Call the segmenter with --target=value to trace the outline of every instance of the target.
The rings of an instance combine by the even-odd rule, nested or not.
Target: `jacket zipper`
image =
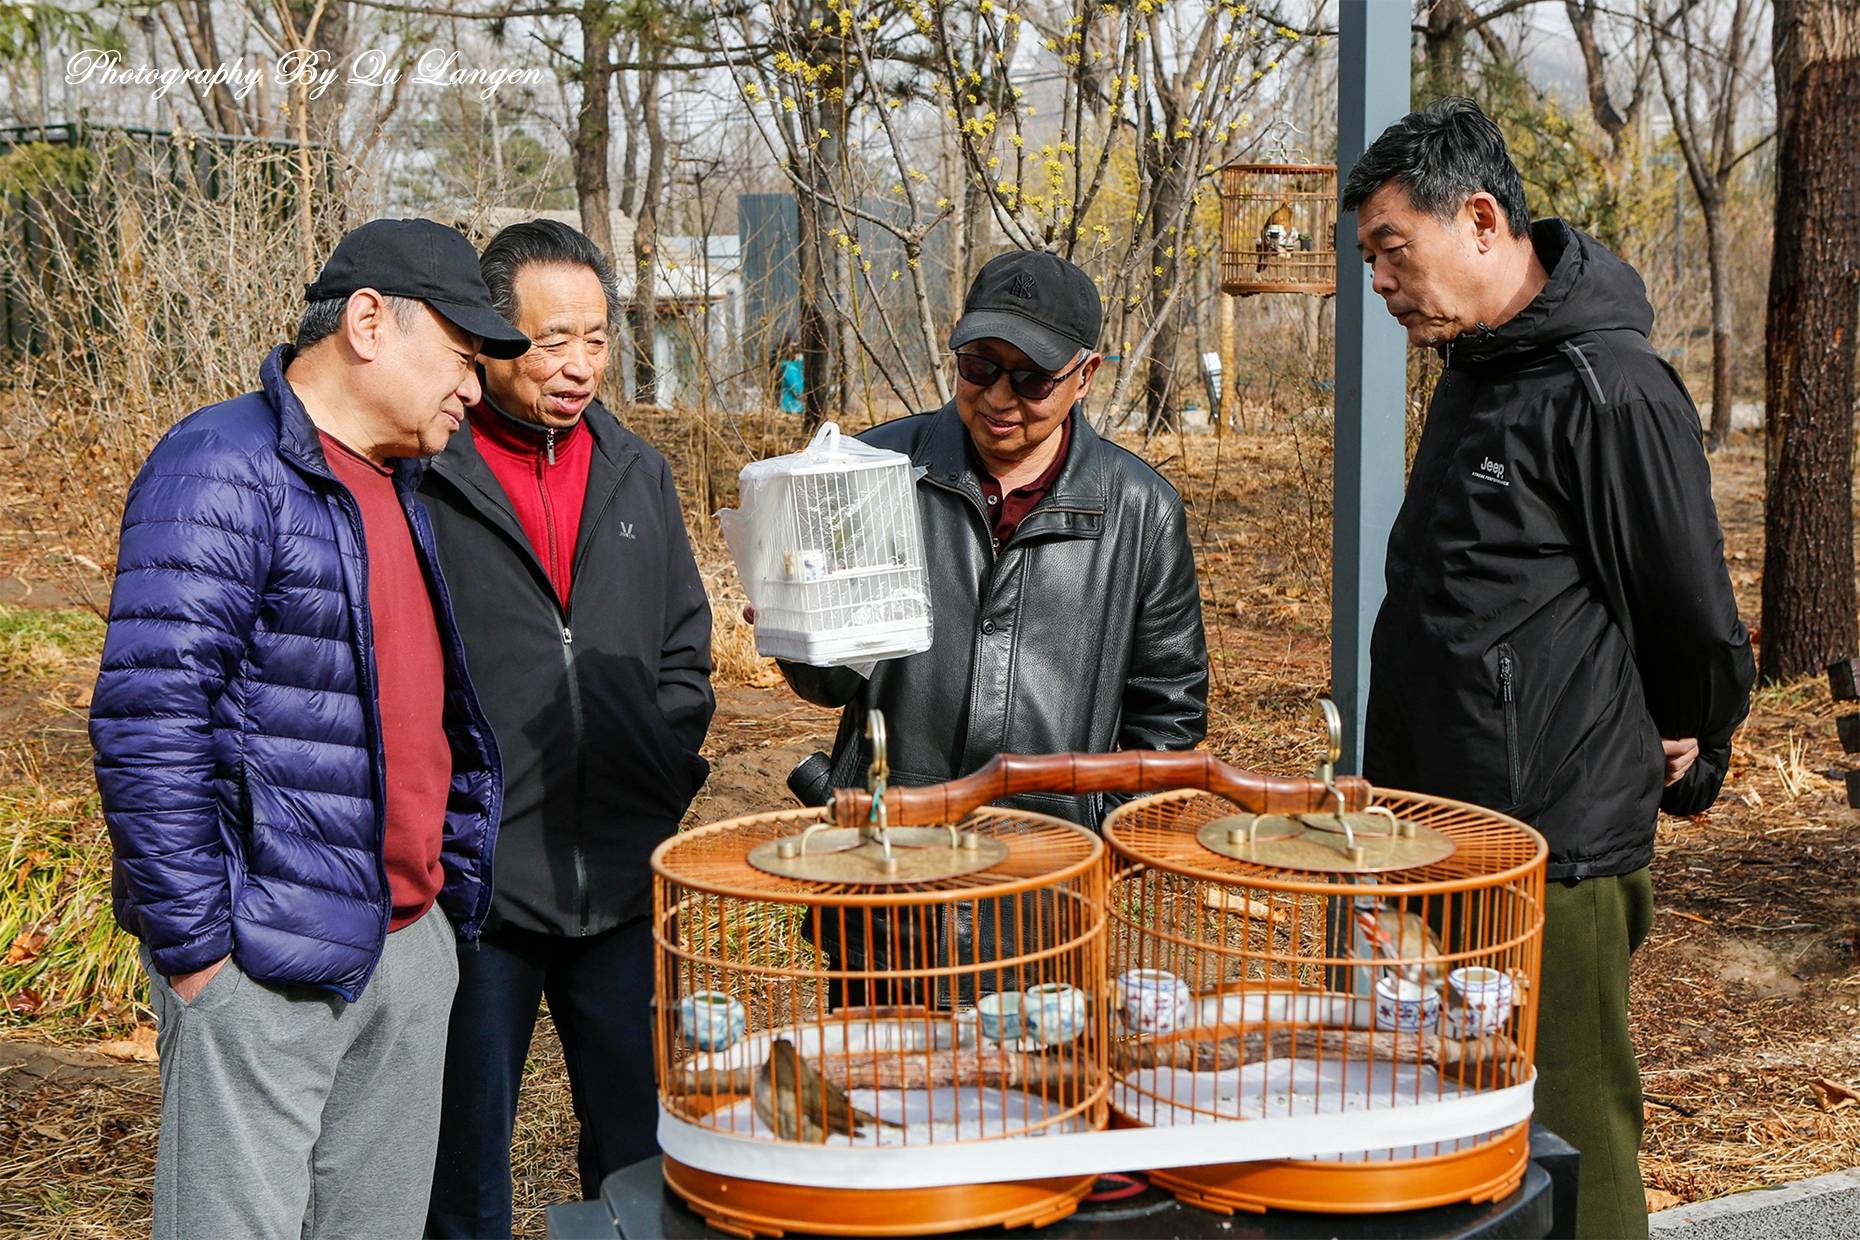
[[[1511,804],[1516,807],[1521,795],[1521,758],[1518,740],[1514,677],[1514,656],[1511,646],[1501,644],[1498,648],[1498,666],[1503,714]]]
[[[540,502],[543,510],[545,543],[543,548],[545,575],[551,577],[551,586],[554,587],[553,576],[557,569],[558,549],[555,518],[544,460],[538,456],[536,475]],[[545,431],[547,466],[555,465],[554,446],[554,429]]]
[[[565,617],[560,632],[568,692],[570,720],[576,768],[575,792],[577,801],[576,829],[572,850],[572,856],[576,885],[576,898],[579,933],[585,936],[588,932],[591,893],[588,878],[584,842],[584,825],[580,811],[583,778],[585,733],[584,716],[575,662],[572,628]]]
[[[358,502],[331,471],[321,474],[336,486],[335,500],[351,527],[356,543],[362,605],[356,611],[356,625],[360,635],[363,655],[360,670],[372,728],[371,744],[380,758],[372,763],[374,776],[377,873],[382,899],[374,958],[355,991],[359,995],[378,966],[391,923],[392,891],[386,868],[385,849],[386,820],[385,759],[376,675],[371,609],[368,605],[369,567],[365,530]]]

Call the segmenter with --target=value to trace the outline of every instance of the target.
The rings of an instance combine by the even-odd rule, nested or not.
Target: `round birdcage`
[[[1294,293],[1329,295],[1336,291],[1337,168],[1334,164],[1250,163],[1226,165],[1222,170],[1222,291],[1229,294]]]
[[[1385,1211],[1502,1198],[1526,1172],[1547,850],[1540,835],[1512,818],[1457,801],[1378,789],[1366,811],[1293,815],[1253,815],[1221,796],[1181,790],[1132,801],[1111,813],[1103,828],[1110,856],[1111,1105],[1114,1123],[1171,1129],[1193,1141],[1201,1163],[1160,1168],[1150,1178],[1187,1202],[1225,1212],[1276,1208],[1337,1212]]]
[[[877,789],[877,796],[842,793],[840,807],[756,814],[699,828],[670,839],[654,853],[655,1037],[666,1182],[704,1218],[732,1233],[927,1234],[991,1225],[1043,1224],[1070,1214],[1095,1177],[1044,1172],[1015,1179],[1001,1150],[1035,1137],[1101,1129],[1106,1120],[1102,1006],[1103,846],[1092,832],[1045,814],[965,807],[942,818],[912,812],[905,799],[922,789]]]

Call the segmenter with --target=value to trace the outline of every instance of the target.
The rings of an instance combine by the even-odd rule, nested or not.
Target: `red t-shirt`
[[[563,608],[567,609],[572,583],[572,566],[586,493],[593,437],[581,420],[562,430],[520,422],[481,403],[467,412],[475,445],[506,495]]]
[[[386,795],[384,857],[392,904],[390,932],[415,922],[430,909],[444,881],[440,858],[452,760],[443,720],[445,666],[432,598],[390,470],[382,469],[324,432],[320,437],[332,472],[356,499],[361,511],[368,561],[368,600],[372,623]]]

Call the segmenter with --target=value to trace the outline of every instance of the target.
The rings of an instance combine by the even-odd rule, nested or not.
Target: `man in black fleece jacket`
[[[1697,412],[1678,377],[1648,344],[1653,315],[1637,273],[1594,240],[1554,218],[1530,224],[1519,174],[1496,127],[1469,100],[1447,99],[1410,115],[1380,136],[1351,171],[1342,199],[1378,291],[1414,346],[1438,348],[1445,361],[1387,552],[1387,592],[1373,635],[1364,771],[1375,784],[1455,797],[1507,812],[1539,828],[1550,845],[1535,1098],[1538,1117],[1582,1151],[1579,1235],[1647,1234],[1638,1163],[1642,1100],[1627,1018],[1628,960],[1652,922],[1651,862],[1657,811],[1698,814],[1715,800],[1728,766],[1731,736],[1746,714],[1754,668],[1724,562]]]

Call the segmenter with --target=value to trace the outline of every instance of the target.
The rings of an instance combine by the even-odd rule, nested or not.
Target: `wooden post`
[[[1235,322],[1234,297],[1224,293],[1217,293],[1219,304],[1219,349],[1221,357],[1222,379],[1216,416],[1218,420],[1216,428],[1217,438],[1223,434],[1229,422],[1238,412],[1238,388],[1236,372]]]

